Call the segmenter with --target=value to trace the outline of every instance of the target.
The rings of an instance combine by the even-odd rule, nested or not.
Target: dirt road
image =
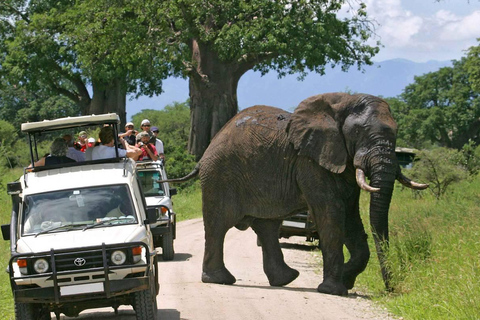
[[[367,297],[352,293],[347,297],[338,297],[317,293],[316,288],[321,280],[321,274],[315,273],[318,263],[314,261],[311,246],[305,245],[302,238],[282,239],[282,247],[287,264],[300,271],[300,276],[288,286],[280,288],[270,287],[263,271],[261,250],[256,244],[256,236],[251,229],[242,232],[232,228],[227,234],[225,245],[225,263],[227,267],[237,279],[237,283],[231,286],[201,283],[201,269],[204,247],[203,220],[197,219],[178,223],[177,228],[177,238],[175,242],[176,255],[174,261],[160,262],[160,293],[158,297],[159,318],[163,320],[188,320],[287,319],[307,319],[344,320],[373,319],[394,319],[386,313],[373,306]],[[111,308],[81,312],[80,319],[109,319],[134,320],[135,315],[131,307],[121,307],[118,315],[114,315]]]

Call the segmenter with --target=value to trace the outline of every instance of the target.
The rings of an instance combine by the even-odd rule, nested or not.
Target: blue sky
[[[375,41],[380,40],[384,46],[373,60],[378,62],[398,58],[410,60],[416,62],[426,62],[432,60],[447,61],[461,58],[469,47],[476,46],[480,44],[476,39],[480,37],[480,0],[442,0],[438,2],[434,0],[365,0],[369,16],[377,21]],[[144,109],[161,109],[165,106],[174,102],[185,102],[188,98],[188,84],[185,80],[172,78],[164,81],[163,88],[165,92],[161,95],[152,98],[144,97],[131,101],[127,101],[127,119]],[[239,101],[241,101],[241,91],[242,81],[239,83]],[[350,0],[351,4],[358,0]],[[279,96],[285,93],[279,92]]]

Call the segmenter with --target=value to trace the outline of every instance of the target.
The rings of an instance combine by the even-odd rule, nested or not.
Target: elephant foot
[[[299,272],[296,270],[287,266],[280,271],[274,272],[268,272],[267,277],[271,286],[283,286],[288,284],[295,280],[299,275]]]
[[[222,269],[215,271],[211,272],[203,271],[202,276],[202,282],[207,283],[228,284],[228,285],[236,283],[236,279],[226,268],[222,268]]]
[[[335,295],[342,296],[346,296],[348,295],[348,291],[344,284],[340,283],[336,283],[328,281],[325,281],[319,285],[317,289],[317,291],[321,293]]]

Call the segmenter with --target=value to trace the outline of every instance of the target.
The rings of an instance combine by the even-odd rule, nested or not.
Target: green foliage
[[[0,270],[3,270],[0,273],[0,314],[2,319],[14,319],[13,306],[14,306],[12,292],[10,286],[9,274],[3,271],[6,270],[10,257],[10,243],[1,239],[0,242]],[[0,198],[0,224],[6,224],[10,223],[11,207],[11,197],[7,194],[4,186],[9,182],[12,182],[18,180],[22,173],[22,169],[7,170],[0,168],[1,175],[0,176]]]
[[[466,169],[471,176],[477,175],[480,170],[480,146],[475,146],[474,142],[470,140],[467,144],[464,145],[460,151],[459,156],[458,162]]]
[[[417,156],[417,161],[415,162],[411,173],[415,180],[421,181],[429,184],[429,189],[437,199],[444,195],[452,184],[463,180],[468,177],[468,173],[463,166],[459,163],[460,156],[461,158],[460,152],[453,149],[441,148],[437,148],[430,150],[424,150],[419,152]]]
[[[480,177],[476,175],[473,179],[460,181],[452,191],[438,200],[432,194],[426,193],[423,197],[415,199],[410,191],[404,188],[395,188],[390,209],[390,252],[388,256],[390,266],[394,272],[395,292],[386,295],[379,270],[378,261],[373,255],[365,272],[360,275],[356,284],[357,288],[385,307],[397,317],[407,319],[480,319],[480,297],[478,290],[480,283],[480,267],[478,263],[480,248],[480,223],[478,216],[480,205],[478,190],[480,189]],[[363,221],[368,221],[369,194],[361,193],[361,212]],[[372,237],[369,237],[369,245],[373,253],[376,249]]]
[[[157,126],[159,130],[158,138],[163,141],[166,161],[166,170],[169,178],[177,178],[182,177],[189,173],[195,166],[195,160],[194,156],[188,153],[187,148],[190,126],[190,111],[188,106],[188,102],[180,103],[176,102],[172,105],[167,105],[162,111],[154,110],[143,110],[139,113],[135,114],[132,118],[136,128],[140,128],[140,124],[143,119],[148,119],[153,126]],[[184,188],[192,184],[193,180],[177,186],[180,188]]]
[[[388,99],[399,128],[399,141],[402,145],[419,149],[434,145],[459,149],[470,140],[480,144],[480,92],[474,89],[469,80],[469,74],[466,57],[458,61],[453,61],[453,67],[444,67],[437,71],[416,77],[414,82],[406,87],[400,97]]]

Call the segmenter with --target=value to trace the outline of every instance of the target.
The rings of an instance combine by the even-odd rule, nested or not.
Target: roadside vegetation
[[[372,237],[369,236],[370,247],[372,254],[367,270],[360,275],[354,289],[364,292],[374,300],[385,306],[393,314],[404,319],[480,319],[480,222],[477,215],[480,210],[480,176],[458,182],[440,200],[431,192],[413,192],[397,184],[392,200],[390,212],[390,247],[388,260],[394,276],[393,284],[395,289],[393,293],[385,293]],[[361,210],[365,227],[369,231],[368,220],[369,195],[362,192]]]

